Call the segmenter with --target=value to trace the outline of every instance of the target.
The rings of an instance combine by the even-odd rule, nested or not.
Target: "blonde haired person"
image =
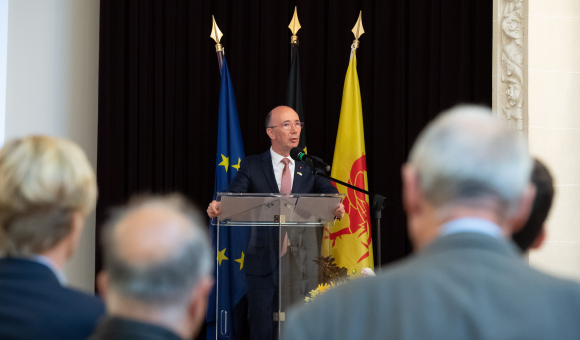
[[[0,153],[0,339],[85,339],[92,333],[98,318],[104,314],[104,305],[100,299],[63,286],[64,280],[63,269],[68,259],[72,257],[78,245],[86,217],[95,208],[97,193],[95,175],[84,153],[76,144],[62,139],[45,136],[31,136],[6,142]]]

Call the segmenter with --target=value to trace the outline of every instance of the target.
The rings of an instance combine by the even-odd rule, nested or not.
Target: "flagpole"
[[[301,26],[298,19],[297,12],[297,6],[295,6],[295,11],[292,19],[288,27],[291,31],[292,32],[291,41],[291,48],[290,52],[292,58],[292,55],[293,49],[299,45],[298,36],[297,38],[297,33]]]
[[[355,25],[352,30],[353,33],[355,37],[355,39],[352,44],[353,52],[356,53],[356,51],[359,47],[360,43],[359,39],[361,35],[365,33],[365,32],[362,25],[362,10],[361,10],[357,21]]]
[[[366,194],[371,198],[372,197],[371,209],[374,213],[374,217],[376,222],[377,246],[377,256],[376,256],[378,267],[380,268],[382,264],[381,253],[381,223],[382,211],[386,202],[384,196],[376,194],[372,194],[361,189],[354,189],[353,189]],[[355,38],[351,46],[351,50],[353,54],[355,54],[360,45],[359,39],[361,35],[365,33],[362,23],[362,9],[359,13],[359,17],[352,30]],[[395,205],[390,203],[388,204]]]
[[[372,202],[371,209],[374,213],[376,223],[377,243],[377,262],[379,269],[382,265],[381,252],[381,223],[382,211],[384,208],[386,202],[384,196],[376,194],[372,195]],[[365,33],[362,23],[362,10],[361,10],[357,21],[355,25],[352,30],[355,38],[352,45],[352,52],[356,54],[356,50],[360,47],[360,43],[359,39],[361,35]],[[396,206],[390,202],[389,204]]]
[[[244,252],[247,247],[245,243],[250,237],[249,230],[236,230],[235,235],[230,233],[230,230],[218,224],[209,224],[212,231],[216,258],[214,288],[210,294],[206,317],[207,339],[212,340],[225,337],[229,338],[232,334],[232,311],[248,290],[243,270]],[[219,43],[223,35],[212,15],[212,29],[210,37],[216,42],[216,50],[221,74],[218,119],[217,143],[215,173],[214,199],[217,199],[217,194],[226,190],[234,175],[240,168],[241,162],[244,156],[243,142],[229,69],[224,54],[224,47]],[[230,258],[241,264],[238,269],[228,262]],[[227,263],[222,263],[223,259]]]
[[[216,24],[214,16],[212,14],[212,30],[210,36],[216,43],[215,47],[216,49],[219,67],[220,71],[220,76],[222,70],[224,49],[220,42],[221,38],[223,35]],[[219,294],[219,256],[216,256],[216,267],[215,294],[215,318],[216,330],[215,339],[218,340],[218,326]],[[219,253],[220,235],[219,222],[216,229],[216,252]],[[221,88],[220,90],[220,98],[221,96]],[[219,132],[218,134],[218,141],[219,139]],[[218,142],[218,149],[219,147],[219,140]],[[229,274],[227,278],[229,281]],[[226,330],[227,328],[227,322],[226,324]],[[214,191],[214,195],[216,194]],[[219,130],[219,124],[218,127]],[[216,179],[217,182],[217,176]]]
[[[297,35],[298,30],[302,28],[298,19],[297,10],[296,6],[291,22],[288,26],[292,34],[290,41],[291,46],[290,53],[290,62],[289,75],[286,96],[286,102],[285,104],[295,110],[302,122],[305,118],[305,114],[302,102],[302,96],[299,57],[299,41]],[[306,153],[306,136],[303,130],[300,136],[299,147],[303,149]]]
[[[374,217],[376,222],[377,244],[377,262],[379,269],[382,265],[381,252],[381,223],[382,211],[386,202],[385,201],[385,197],[381,195],[375,194],[368,197],[372,197],[371,209],[374,213]],[[359,17],[352,30],[355,38],[351,46],[352,50],[352,53],[356,54],[356,50],[360,47],[360,43],[359,39],[361,35],[365,33],[362,23],[362,9],[359,13]],[[363,190],[359,190],[357,191],[363,192]]]
[[[221,72],[223,61],[223,57],[225,52],[224,48],[220,43],[221,38],[223,35],[221,31],[219,29],[216,23],[214,16],[212,14],[212,31],[210,35],[210,36],[216,43],[215,47],[216,47],[217,56],[220,70],[220,74]]]

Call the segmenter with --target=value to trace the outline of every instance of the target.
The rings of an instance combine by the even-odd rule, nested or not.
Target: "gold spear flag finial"
[[[216,43],[216,52],[223,52],[223,48],[221,44],[220,43],[221,38],[223,35],[221,31],[219,29],[216,23],[214,16],[212,15],[213,22],[212,25],[212,31],[210,35],[210,36]]]
[[[355,37],[355,39],[353,43],[355,45],[355,49],[359,47],[359,39],[361,35],[365,33],[362,24],[362,11],[361,9],[359,16],[359,17],[355,25],[352,30],[353,33]]]
[[[295,11],[292,19],[291,22],[288,27],[292,32],[291,43],[294,43],[296,40],[297,42],[297,36],[296,34],[301,27],[298,19],[297,12],[297,8],[295,5]]]

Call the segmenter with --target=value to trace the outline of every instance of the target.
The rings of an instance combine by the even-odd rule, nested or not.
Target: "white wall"
[[[540,249],[530,251],[529,256],[530,265],[551,274],[580,281],[580,194],[580,7],[580,0],[527,0],[520,2],[508,0],[494,0],[493,82],[492,86],[494,111],[499,112],[510,104],[508,94],[516,102],[518,91],[507,91],[508,78],[518,76],[518,69],[511,66],[523,56],[523,73],[520,93],[523,97],[523,134],[528,137],[530,154],[542,160],[551,171],[554,178],[555,194],[552,208],[546,223],[546,240]],[[523,28],[521,52],[513,44],[517,32]],[[522,15],[512,15],[519,7]],[[502,51],[508,57],[502,60]]]
[[[8,47],[5,131],[7,140],[16,137],[32,134],[44,134],[58,136],[73,140],[83,148],[94,168],[96,169],[97,133],[99,0],[11,0],[9,4],[8,33]],[[93,293],[94,286],[95,219],[94,212],[88,219],[77,254],[67,266],[66,275],[70,285]]]
[[[9,0],[0,0],[0,146],[2,146],[4,141],[5,123],[6,95],[6,81],[7,59],[7,46],[8,24],[8,20]]]
[[[544,246],[537,251],[530,253],[530,264],[554,274],[580,280],[580,92],[580,0],[529,0],[528,35],[528,55],[529,139],[530,153],[539,157],[547,163],[555,178],[555,188],[556,194],[553,207],[547,222],[547,238]]]

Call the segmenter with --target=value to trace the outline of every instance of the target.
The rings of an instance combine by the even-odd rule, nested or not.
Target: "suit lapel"
[[[262,168],[264,172],[265,178],[267,179],[268,183],[271,188],[271,192],[274,193],[279,193],[279,189],[276,182],[275,176],[273,170],[272,160],[271,155],[269,149],[267,152],[263,154],[262,161]]]
[[[292,193],[301,193],[300,189],[304,173],[306,169],[305,168],[305,163],[301,161],[295,161],[294,177],[292,189]]]

